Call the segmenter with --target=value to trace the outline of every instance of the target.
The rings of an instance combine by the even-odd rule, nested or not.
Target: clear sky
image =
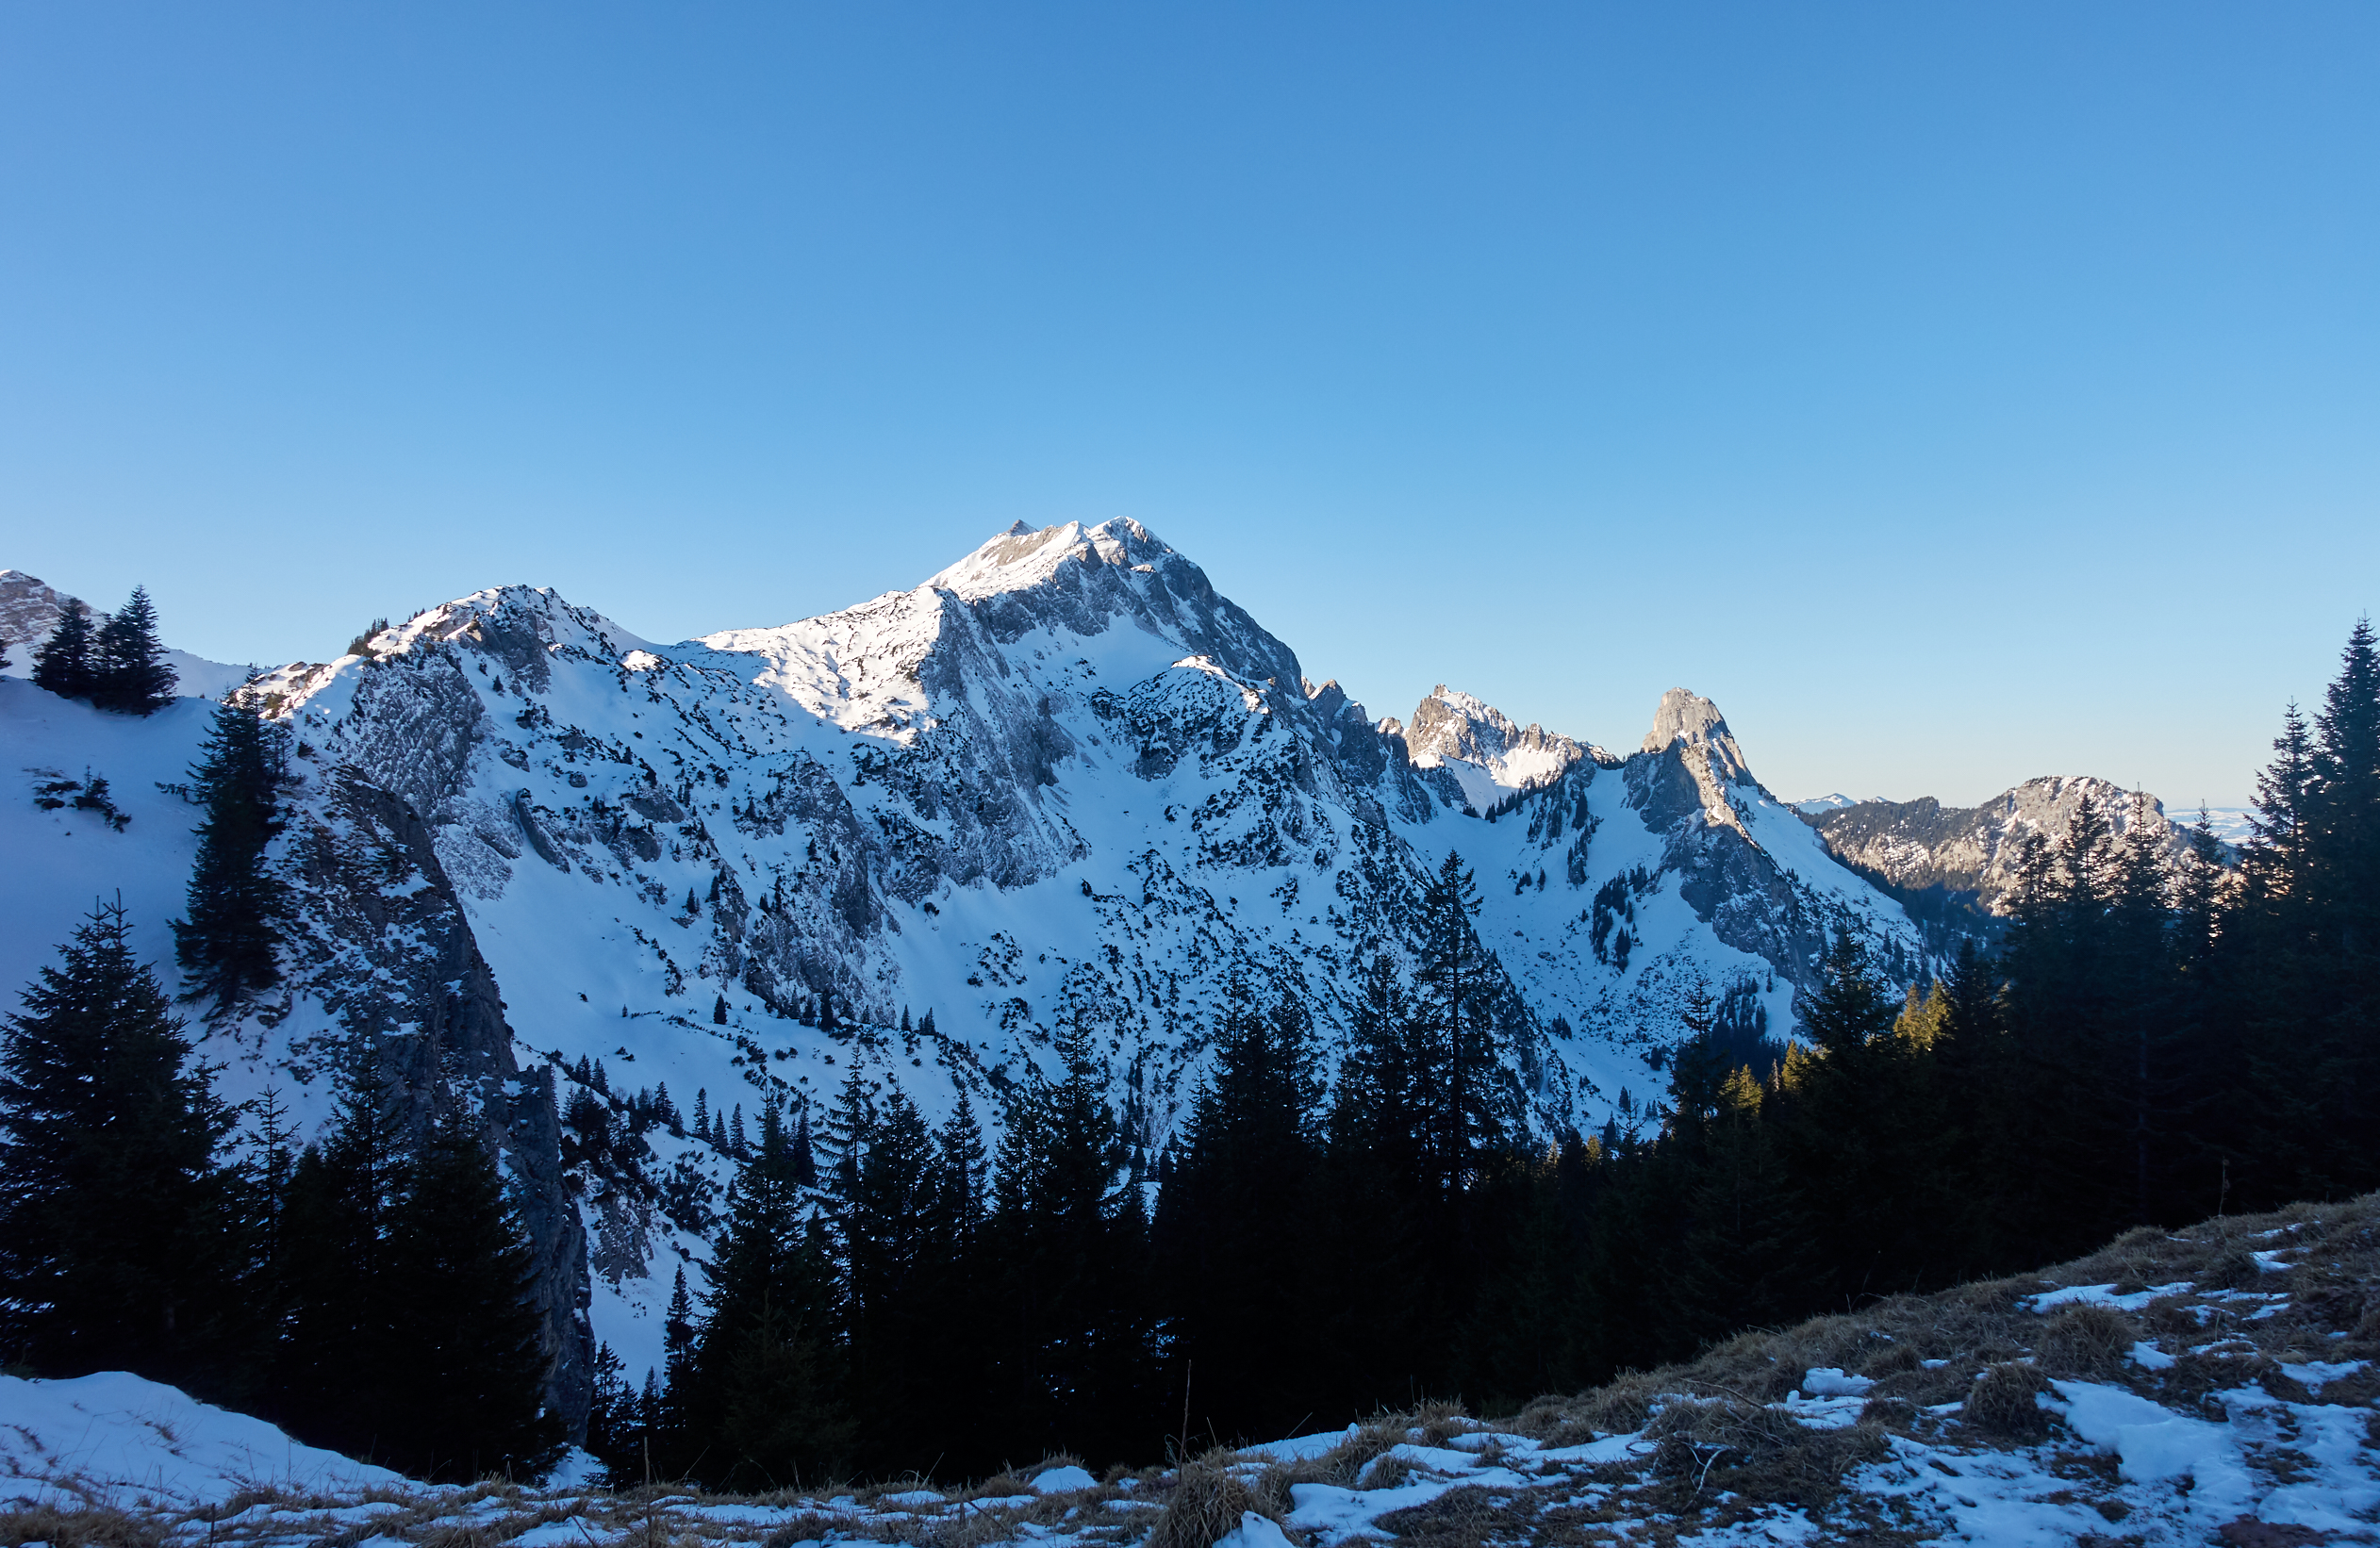
[[[2317,698],[2350,626],[2380,595],[2380,7],[2355,5],[1506,5],[105,4],[0,8],[0,560],[107,606],[145,581],[174,643],[222,660],[325,658],[366,621],[501,582],[545,584],[658,639],[801,618],[915,583],[1010,522],[1139,518],[1374,713],[1401,715],[1441,680],[1551,727],[1628,749],[1673,683],[1714,697],[1773,789],[1973,800],[2041,772],[2096,772],[2184,803],[2243,801],[2287,700]]]

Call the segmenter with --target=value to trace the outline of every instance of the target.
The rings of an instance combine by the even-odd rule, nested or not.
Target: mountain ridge
[[[1089,1048],[1143,1162],[1172,1132],[1234,980],[1306,999],[1334,1061],[1360,968],[1380,953],[1410,964],[1427,878],[1457,850],[1478,879],[1498,1044],[1497,1098],[1523,1134],[1645,1123],[1691,995],[1719,992],[1750,1027],[1783,1032],[1828,931],[1849,927],[1902,979],[1925,970],[1924,946],[1900,907],[1830,857],[1809,824],[1758,783],[1715,706],[1679,689],[1663,698],[1647,748],[1622,758],[1446,700],[1522,749],[1553,750],[1562,767],[1481,812],[1348,698],[1137,522],[1004,532],[919,585],[794,623],[662,645],[542,587],[477,591],[373,634],[360,652],[277,668],[256,684],[304,777],[271,863],[306,881],[280,989],[207,1029],[236,1096],[291,1071],[301,1122],[325,1111],[317,1048],[369,1037],[435,1108],[471,1104],[551,1225],[542,1245],[550,1337],[583,1353],[600,1336],[636,1370],[658,1362],[660,1308],[676,1265],[698,1279],[730,1159],[698,1134],[537,1132],[520,1103],[571,1110],[661,1080],[717,1108],[820,1102],[855,1070],[942,1113],[964,1090],[995,1123],[1011,1090],[1056,1072],[1061,1035]],[[10,683],[0,710],[43,768],[105,773],[139,794],[128,831],[102,832],[83,815],[10,807],[6,842],[46,866],[42,898],[20,896],[14,983],[72,927],[63,899],[119,884],[155,932],[180,906],[189,822],[163,794],[195,754],[203,705],[128,723]],[[462,1062],[444,984],[476,951],[488,970]]]

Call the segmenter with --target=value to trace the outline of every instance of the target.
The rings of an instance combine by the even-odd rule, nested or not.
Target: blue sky
[[[2380,8],[2361,6],[288,5],[130,7],[95,3],[0,9],[0,560],[107,606],[145,581],[176,644],[225,660],[329,656],[364,622],[499,582],[545,584],[656,638],[797,618],[914,583],[1011,522],[1138,518],[1377,714],[1403,714],[1440,680],[1573,734],[1631,747],[1672,683],[1714,697],[1774,789],[1973,799],[2041,772],[2096,772],[2182,802],[2244,800],[2287,699],[2317,697],[2349,627],[2380,595]]]

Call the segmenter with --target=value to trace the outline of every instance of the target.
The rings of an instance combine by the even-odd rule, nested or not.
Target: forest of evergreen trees
[[[1458,1394],[1487,1409],[1685,1356],[1730,1331],[2069,1258],[2126,1229],[2380,1186],[2380,654],[2361,623],[2313,720],[2290,711],[2259,787],[2256,838],[2227,855],[2201,818],[2180,856],[2086,804],[2063,835],[2032,839],[1997,953],[1968,946],[1925,984],[1892,984],[1854,937],[1835,937],[1798,1002],[1799,1040],[1770,1059],[1710,994],[1693,999],[1654,1126],[1531,1140],[1494,1020],[1470,880],[1452,856],[1430,885],[1411,972],[1384,957],[1364,972],[1342,1059],[1327,1070],[1310,1007],[1235,984],[1192,1108],[1153,1159],[1132,1145],[1085,1036],[1060,1039],[1062,1074],[1011,1091],[992,1146],[967,1102],[934,1127],[897,1087],[851,1078],[818,1112],[763,1109],[740,1157],[702,1297],[677,1282],[661,1372],[626,1372],[604,1352],[588,1444],[615,1477],[768,1489],[844,1476],[976,1476],[1063,1448],[1099,1463],[1341,1423],[1380,1406]],[[520,1243],[482,1139],[456,1114],[415,1155],[393,1144],[370,1059],[359,1054],[334,1133],[292,1157],[271,1119],[217,1105],[154,982],[124,948],[122,914],[103,909],[28,996],[0,1057],[0,1332],[12,1361],[51,1374],[119,1364],[258,1408],[313,1439],[428,1471],[533,1462],[558,1439],[538,1412]],[[232,993],[241,937],[189,930]],[[225,819],[223,855],[260,849],[256,821]],[[226,744],[214,780],[255,765]]]

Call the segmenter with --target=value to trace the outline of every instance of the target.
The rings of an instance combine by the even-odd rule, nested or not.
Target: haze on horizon
[[[2364,7],[1898,9],[1297,8],[793,8],[346,10],[102,5],[0,16],[0,560],[106,607],[147,583],[173,643],[217,660],[322,658],[366,623],[505,581],[544,585],[663,641],[815,615],[916,584],[1010,523],[1138,519],[1373,714],[1403,716],[1440,681],[1557,731],[1625,749],[1672,684],[1713,698],[1772,790],[1975,800],[2035,774],[2092,773],[2190,804],[2243,804],[2288,700],[2316,700],[2350,626],[2380,595],[2379,99],[2380,18]]]

